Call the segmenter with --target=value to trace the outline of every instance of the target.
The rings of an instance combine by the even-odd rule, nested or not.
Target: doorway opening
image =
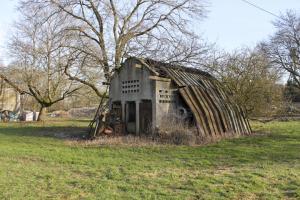
[[[143,134],[149,134],[151,133],[153,128],[152,125],[152,101],[150,100],[142,100],[140,104],[140,114],[139,112],[140,120],[140,132]]]

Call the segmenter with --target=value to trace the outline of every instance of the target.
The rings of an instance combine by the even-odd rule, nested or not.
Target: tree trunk
[[[46,108],[47,107],[41,106],[39,114],[37,121],[44,121],[45,120]]]

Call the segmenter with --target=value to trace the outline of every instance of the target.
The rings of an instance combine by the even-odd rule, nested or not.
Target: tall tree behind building
[[[272,68],[268,59],[263,52],[258,49],[240,49],[231,54],[227,53],[221,53],[210,62],[210,64],[206,65],[207,70],[216,75],[221,80],[236,103],[243,108],[247,116],[269,116],[275,114],[280,111],[284,105],[283,92],[283,86],[279,85],[280,73],[276,70]]]
[[[73,42],[68,45],[69,51],[77,51],[76,59],[81,65],[66,66],[65,72],[71,80],[75,80],[92,88],[100,98],[103,96],[103,91],[106,91],[99,82],[109,82],[116,69],[121,68],[121,64],[125,57],[134,56],[148,57],[169,62],[194,63],[197,59],[193,59],[204,54],[207,50],[206,45],[201,45],[198,38],[192,31],[190,20],[201,19],[204,15],[205,11],[203,1],[195,0],[134,0],[127,1],[105,0],[31,0],[23,0],[21,6],[24,7],[36,7],[40,11],[44,9],[52,9],[51,15],[45,17],[45,21],[58,14],[63,14],[67,16],[68,24],[65,29],[68,33],[73,35]],[[99,80],[99,75],[103,78]]]
[[[273,65],[281,69],[290,74],[291,77],[298,87],[300,88],[300,15],[294,11],[288,11],[285,15],[281,16],[282,17],[273,23],[277,31],[270,39],[270,40],[261,45],[262,47],[271,60]]]
[[[40,104],[40,111],[39,120],[42,120],[46,109],[47,108],[71,95],[75,91],[79,89],[79,86],[72,81],[65,75],[63,70],[66,65],[70,65],[74,62],[70,57],[70,52],[63,48],[69,41],[69,36],[64,31],[66,19],[63,15],[43,21],[42,22],[43,16],[48,15],[47,10],[44,10],[37,15],[32,16],[32,13],[37,13],[35,7],[31,8],[27,7],[22,9],[20,13],[21,14],[20,21],[17,22],[14,27],[14,33],[9,42],[9,51],[13,62],[6,68],[5,73],[1,72],[1,76],[4,76],[7,82],[22,93],[25,93],[33,97]]]

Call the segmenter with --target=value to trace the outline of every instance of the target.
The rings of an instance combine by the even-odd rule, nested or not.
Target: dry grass
[[[156,132],[154,136],[155,138],[163,143],[173,144],[178,145],[183,145],[194,146],[218,142],[223,139],[233,138],[237,138],[240,137],[235,134],[226,133],[226,135],[218,135],[211,137],[206,137],[199,135],[196,126],[187,122],[186,122],[178,117],[174,116],[176,117],[170,118],[162,118],[164,119],[161,124],[159,131]]]
[[[153,131],[152,134],[131,135],[115,136],[109,136],[103,135],[94,139],[90,140],[79,138],[69,138],[66,142],[67,145],[84,146],[120,146],[143,147],[147,146],[170,145],[199,146],[218,142],[223,139],[236,138],[240,138],[236,134],[232,134],[228,133],[226,135],[220,136],[209,137],[205,138],[198,135],[197,130],[195,127],[177,118],[164,118],[159,130]]]
[[[198,143],[199,143],[199,136],[197,136],[197,132],[196,128],[178,117],[174,116],[176,117],[163,117],[163,119],[159,128],[153,135],[155,139],[164,143],[179,145],[187,145],[192,146]]]
[[[161,145],[163,143],[160,143],[152,139],[151,137],[141,136],[125,135],[127,136],[116,136],[114,137],[102,136],[92,140],[66,140],[65,144],[72,146],[87,146],[85,147],[92,146],[134,146],[138,147],[153,146]]]
[[[200,137],[193,135],[183,134],[180,132],[173,132],[171,133],[165,133],[161,135],[157,136],[144,136],[146,135],[138,136],[133,135],[115,136],[102,136],[95,139],[90,140],[77,138],[69,139],[65,139],[65,144],[69,146],[91,147],[100,146],[111,146],[132,147],[145,147],[150,146],[148,147],[157,146],[179,145],[190,146],[201,146],[205,145],[219,142],[223,139],[239,138],[239,136],[233,136],[219,137],[207,139],[200,139]],[[252,135],[256,137],[256,134]]]

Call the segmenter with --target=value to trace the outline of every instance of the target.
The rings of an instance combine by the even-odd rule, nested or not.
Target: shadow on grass
[[[45,126],[41,127],[25,126],[21,126],[19,127],[0,127],[0,134],[8,136],[28,136],[33,137],[31,136],[38,137],[48,137],[62,139],[82,139],[87,137],[89,129],[88,127],[79,127],[69,126],[57,127]]]

